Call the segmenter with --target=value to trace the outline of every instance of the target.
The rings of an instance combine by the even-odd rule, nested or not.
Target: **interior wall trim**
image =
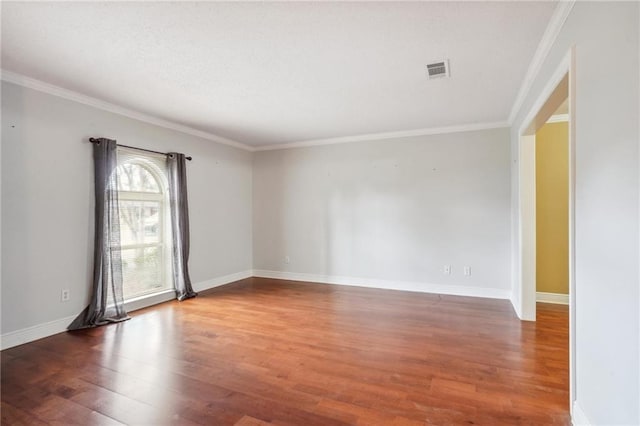
[[[24,87],[76,102],[143,122],[198,137],[251,152],[296,148],[356,142],[371,141],[453,133],[501,128],[508,128],[510,124],[506,121],[474,123],[457,125],[385,132],[300,141],[277,144],[272,144],[254,147],[240,142],[147,114],[117,105],[100,99],[89,96],[7,70],[0,69],[1,80]]]
[[[6,349],[54,335],[65,331],[70,323],[75,319],[76,315],[59,319],[2,334],[0,337],[0,350]],[[193,287],[195,291],[200,292],[235,282],[252,276],[252,270],[244,271],[210,279],[202,282],[194,283]],[[130,312],[175,299],[175,294],[172,291],[166,292],[146,298],[136,300],[125,303],[126,310]]]
[[[573,402],[571,420],[573,426],[592,426],[589,420],[578,401]]]
[[[528,68],[510,112],[508,119],[509,124],[513,124],[516,116],[522,107],[525,100],[553,45],[569,15],[574,5],[576,0],[567,0],[565,1],[559,1],[540,41]]]
[[[410,130],[365,134],[331,138],[310,140],[270,145],[256,147],[254,151],[263,151],[298,148],[358,142],[392,139],[421,136],[465,132],[501,128],[509,128],[509,123],[505,121],[493,122],[475,123],[441,127],[426,128]]]
[[[569,294],[563,294],[543,292],[536,292],[536,302],[548,303],[565,305],[569,305]]]
[[[569,120],[569,115],[567,114],[555,114],[557,115],[552,115],[547,121],[546,123],[553,123],[568,122]]]
[[[438,294],[477,297],[499,299],[510,299],[510,289],[491,288],[481,287],[471,287],[455,285],[405,281],[393,281],[367,278],[347,277],[338,276],[265,270],[253,270],[253,277],[298,281],[316,283],[362,287]]]
[[[70,90],[39,80],[16,73],[2,69],[1,71],[1,80],[11,83],[90,106],[113,113],[150,124],[198,137],[222,144],[248,151],[254,151],[252,147],[237,141],[160,118],[124,107]]]

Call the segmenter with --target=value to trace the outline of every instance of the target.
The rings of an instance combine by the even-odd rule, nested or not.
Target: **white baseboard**
[[[77,315],[63,318],[45,323],[6,333],[0,336],[0,350],[6,349],[64,332]],[[195,291],[199,292],[247,278],[252,277],[252,271],[248,270],[242,272],[231,274],[197,283],[193,285]],[[130,312],[164,302],[175,299],[175,293],[170,291],[146,298],[137,299],[126,303],[125,307],[128,312]]]
[[[71,322],[75,319],[77,315],[63,318],[29,327],[0,335],[0,348],[2,350],[40,339],[65,331]]]
[[[520,304],[520,301],[517,299],[515,294],[511,294],[510,299],[510,301],[514,310],[514,311],[519,319],[523,320],[523,317]]]
[[[556,304],[569,305],[569,294],[562,294],[542,292],[536,292],[536,301],[539,302]]]
[[[505,289],[461,286],[456,285],[436,284],[418,282],[402,281],[392,281],[366,278],[346,277],[289,272],[262,270],[253,270],[253,276],[263,278],[267,278],[309,282],[385,289],[429,293],[501,299],[510,299],[510,289]]]
[[[590,426],[591,423],[578,402],[579,401],[574,401],[572,409],[571,421],[573,426]]]

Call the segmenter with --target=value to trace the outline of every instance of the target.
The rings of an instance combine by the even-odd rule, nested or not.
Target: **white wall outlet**
[[[471,267],[469,266],[464,266],[464,275],[467,276],[471,276]]]
[[[450,275],[451,273],[451,265],[444,265],[443,269],[443,273],[446,275]]]
[[[290,258],[289,256],[285,256],[284,261],[285,264],[290,264]]]
[[[61,292],[61,302],[66,302],[70,300],[70,290],[68,289],[63,289]]]

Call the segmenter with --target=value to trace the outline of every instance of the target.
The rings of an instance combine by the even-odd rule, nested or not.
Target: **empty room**
[[[188,2],[166,1],[1,1],[0,411],[3,425],[393,425],[640,425],[640,1],[481,1],[403,1]]]

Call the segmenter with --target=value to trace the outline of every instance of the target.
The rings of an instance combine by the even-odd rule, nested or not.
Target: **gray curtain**
[[[172,252],[173,272],[176,296],[180,301],[197,296],[192,287],[188,269],[189,249],[190,244],[188,207],[187,196],[186,163],[185,155],[178,153],[170,153],[167,157],[167,165],[169,186],[172,238],[173,254]]]
[[[92,295],[89,306],[69,325],[68,330],[86,328],[129,319],[124,308],[122,282],[122,268],[120,244],[120,230],[119,221],[117,164],[116,141],[100,138],[98,143],[94,143],[93,148],[95,175],[95,222],[94,265],[92,288]]]

